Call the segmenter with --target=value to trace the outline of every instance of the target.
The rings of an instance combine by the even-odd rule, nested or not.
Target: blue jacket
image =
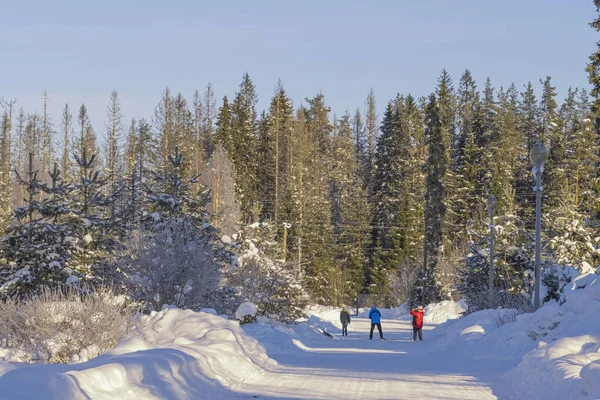
[[[381,315],[380,311],[375,307],[372,307],[369,312],[369,319],[371,319],[371,323],[375,324],[380,323]]]

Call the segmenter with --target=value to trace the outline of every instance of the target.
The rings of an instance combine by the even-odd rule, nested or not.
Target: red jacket
[[[424,313],[423,311],[411,310],[410,313],[413,317],[413,327],[418,328],[422,328],[423,326],[423,321]]]

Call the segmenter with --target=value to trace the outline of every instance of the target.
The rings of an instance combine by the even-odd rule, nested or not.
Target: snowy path
[[[395,320],[383,320],[382,324],[386,341],[379,341],[376,329],[373,342],[368,339],[370,320],[354,318],[350,327],[349,336],[336,340],[314,335],[303,338],[292,338],[288,335],[282,334],[274,338],[272,332],[261,337],[262,330],[249,326],[246,331],[257,339],[266,349],[269,356],[278,362],[279,366],[230,389],[250,396],[255,395],[260,398],[347,399],[492,399],[509,397],[503,388],[493,387],[485,381],[494,379],[493,372],[502,370],[503,365],[490,365],[490,361],[466,360],[453,354],[434,352],[427,344],[427,331],[424,332],[425,342],[411,343],[410,338],[412,331],[409,323]],[[339,338],[339,331],[331,325],[328,330]]]
[[[132,399],[181,400],[259,398],[264,400],[289,399],[518,399],[523,397],[507,391],[510,385],[502,385],[503,379],[496,375],[512,366],[511,362],[468,359],[464,354],[454,354],[456,346],[436,346],[433,333],[425,330],[425,342],[412,343],[409,338],[412,330],[408,322],[384,319],[382,323],[386,341],[368,339],[370,321],[355,317],[350,327],[350,336],[341,338],[339,329],[329,322],[314,315],[309,322],[291,326],[270,322],[244,325],[205,313],[196,313],[189,310],[167,309],[145,317],[137,336],[120,342],[113,350],[88,362],[62,365],[23,364],[0,361],[0,399],[36,399],[49,400]],[[314,326],[325,328],[338,338],[333,339],[316,332]],[[327,318],[336,323],[332,312]]]

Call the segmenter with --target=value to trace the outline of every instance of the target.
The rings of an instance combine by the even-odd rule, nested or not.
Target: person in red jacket
[[[424,307],[420,306],[416,309],[411,309],[410,313],[413,318],[412,322],[413,330],[413,342],[416,341],[417,333],[421,342],[423,339],[422,332],[424,312],[423,308]]]

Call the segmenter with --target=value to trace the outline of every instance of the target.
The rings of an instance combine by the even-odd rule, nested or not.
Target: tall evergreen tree
[[[303,194],[305,201],[302,213],[302,251],[306,266],[306,273],[307,283],[315,301],[322,303],[332,303],[339,298],[340,292],[328,290],[338,276],[338,270],[334,267],[333,256],[333,228],[331,224],[331,203],[329,187],[331,177],[329,171],[331,152],[331,138],[332,126],[329,120],[329,107],[325,104],[323,95],[319,94],[308,100],[309,107],[306,111],[306,128],[310,137],[311,149],[303,168],[310,173],[303,175]]]
[[[218,143],[222,146],[227,153],[230,159],[233,157],[233,143],[231,123],[231,107],[228,101],[227,95],[223,99],[222,105],[219,109],[216,125],[217,126],[216,135]]]
[[[426,183],[425,232],[425,257],[424,267],[415,283],[409,302],[413,305],[418,303],[425,304],[441,301],[444,297],[438,271],[438,265],[442,255],[444,218],[446,213],[446,192],[443,182],[447,164],[447,154],[446,143],[443,138],[443,125],[442,114],[438,105],[436,96],[432,93],[426,111],[426,133],[429,149],[429,154],[426,165],[427,174]]]
[[[254,85],[247,72],[243,77],[242,82],[231,106],[231,133],[233,149],[232,154],[232,160],[234,164],[236,173],[236,187],[242,210],[243,220],[248,221],[257,220],[260,213],[260,205],[257,201],[256,152],[257,131],[258,125],[256,108],[257,98]]]
[[[589,78],[589,81],[593,88],[592,89],[591,94],[594,99],[592,106],[592,110],[596,116],[600,113],[600,42],[598,42],[596,50],[589,57],[590,62],[587,65],[587,70]],[[599,15],[591,22],[589,24],[595,31],[600,32],[600,0],[594,0],[594,4],[596,8],[596,11]],[[597,120],[595,126],[599,130],[600,124]]]
[[[119,171],[121,164],[120,146],[123,138],[123,128],[121,107],[117,92],[113,91],[110,96],[109,103],[107,107],[107,121],[105,125],[106,130],[105,139],[105,153],[106,167],[105,172],[107,179],[107,195],[116,195],[119,190],[121,175]],[[112,202],[111,207],[111,216],[115,216],[116,210],[116,202]]]
[[[353,301],[364,284],[364,269],[367,259],[367,249],[370,242],[369,237],[369,214],[368,193],[361,180],[358,153],[355,140],[356,119],[351,124],[349,115],[345,114],[340,121],[340,125],[333,141],[333,165],[332,196],[332,219],[336,241],[336,251],[335,260],[339,278],[334,286],[340,295],[338,300],[347,303]]]
[[[72,120],[73,118],[69,108],[68,104],[65,104],[62,115],[62,123],[63,145],[62,153],[61,158],[61,167],[63,174],[63,179],[68,182],[71,182],[72,170],[71,145],[73,134]]]

